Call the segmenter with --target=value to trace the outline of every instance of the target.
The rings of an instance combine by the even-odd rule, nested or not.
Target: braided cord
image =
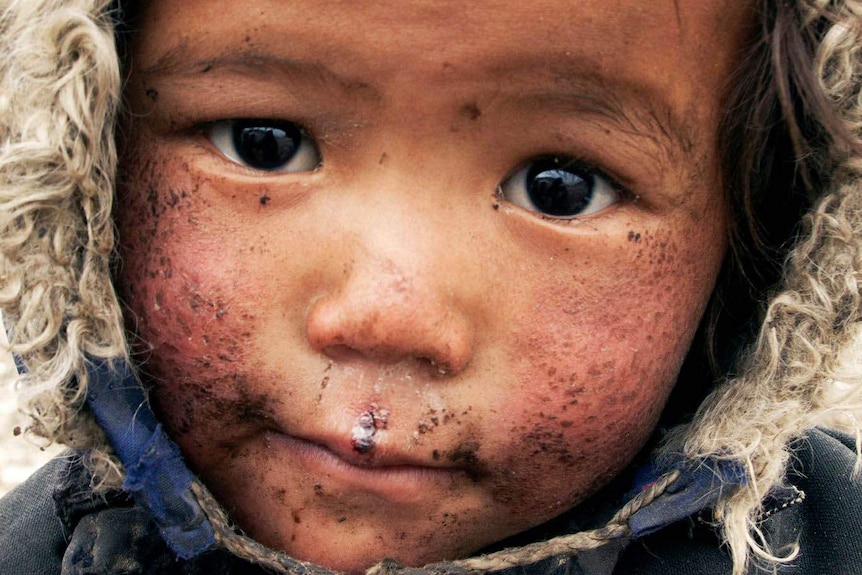
[[[262,567],[276,573],[288,575],[335,575],[332,571],[314,564],[293,559],[283,553],[268,548],[238,531],[231,526],[230,521],[221,506],[203,484],[198,479],[192,482],[191,488],[201,507],[213,527],[217,545],[237,557]]]
[[[629,518],[636,512],[649,504],[666,491],[680,476],[680,470],[673,470],[660,478],[633,498],[614,515],[606,525],[598,529],[561,536],[549,540],[486,555],[452,562],[451,565],[480,573],[490,572],[535,563],[553,557],[565,556],[570,557],[586,551],[596,549],[614,540],[628,536],[631,532],[628,523]]]
[[[614,540],[627,537],[631,532],[627,522],[634,513],[648,505],[667,490],[679,478],[680,470],[674,470],[664,475],[621,508],[606,525],[598,529],[561,536],[548,540],[472,558],[428,565],[422,568],[404,568],[392,560],[384,560],[369,568],[364,575],[460,575],[466,572],[485,573],[531,564],[553,557],[571,557],[583,552],[596,549]],[[334,575],[335,572],[311,563],[295,560],[283,553],[268,548],[235,530],[222,508],[201,482],[197,480],[192,483],[192,489],[214,530],[217,544],[227,551],[240,558],[280,574],[289,575]]]

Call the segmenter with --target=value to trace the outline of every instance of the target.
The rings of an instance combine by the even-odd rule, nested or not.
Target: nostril
[[[321,348],[321,352],[330,359],[340,362],[347,362],[362,357],[361,353],[347,345],[341,344],[330,344]]]
[[[446,377],[452,374],[454,370],[448,362],[436,360],[432,358],[422,357],[418,357],[417,360],[421,363],[427,364],[432,376],[442,377]]]
[[[413,363],[414,367],[432,377],[446,377],[453,374],[454,370],[448,361],[435,359],[426,355],[412,355],[381,348],[372,349],[366,348],[360,351],[348,345],[342,344],[332,344],[321,348],[321,352],[331,360],[341,363],[372,360],[381,363],[387,364],[402,363],[406,364]]]
[[[322,347],[321,352],[331,360],[340,363],[364,362],[371,360],[383,364],[401,364],[406,367],[412,363],[412,368],[432,378],[444,378],[454,375],[456,371],[448,361],[433,358],[426,355],[405,355],[398,353],[389,353],[385,350],[379,349],[375,352],[367,349],[359,351],[347,345],[339,344],[335,344]]]

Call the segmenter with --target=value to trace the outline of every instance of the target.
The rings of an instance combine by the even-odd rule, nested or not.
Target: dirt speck
[[[468,119],[472,121],[476,121],[480,118],[482,114],[481,110],[476,102],[470,102],[463,105],[459,111],[459,114],[463,117]]]

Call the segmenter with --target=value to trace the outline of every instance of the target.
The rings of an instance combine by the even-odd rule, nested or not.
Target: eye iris
[[[242,160],[254,168],[265,170],[271,170],[281,167],[292,159],[297,152],[302,140],[301,129],[295,125],[287,123],[281,124],[259,124],[248,122],[237,122],[233,128],[233,139],[237,153]]]
[[[530,200],[537,209],[544,214],[552,216],[574,216],[583,211],[588,205],[591,199],[593,191],[593,177],[588,174],[579,174],[574,172],[546,162],[539,162],[528,172],[526,180],[527,189]]]

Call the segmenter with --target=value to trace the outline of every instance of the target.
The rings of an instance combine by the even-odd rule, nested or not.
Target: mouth
[[[448,488],[455,482],[469,477],[469,472],[455,465],[436,465],[436,461],[430,462],[410,454],[388,449],[385,443],[376,447],[373,453],[365,454],[358,452],[350,442],[340,442],[331,438],[313,438],[301,437],[278,431],[269,431],[264,438],[269,448],[283,451],[284,461],[295,462],[313,476],[338,484],[342,488],[375,494],[385,499],[403,503],[409,503],[427,497],[429,488],[436,486]]]

